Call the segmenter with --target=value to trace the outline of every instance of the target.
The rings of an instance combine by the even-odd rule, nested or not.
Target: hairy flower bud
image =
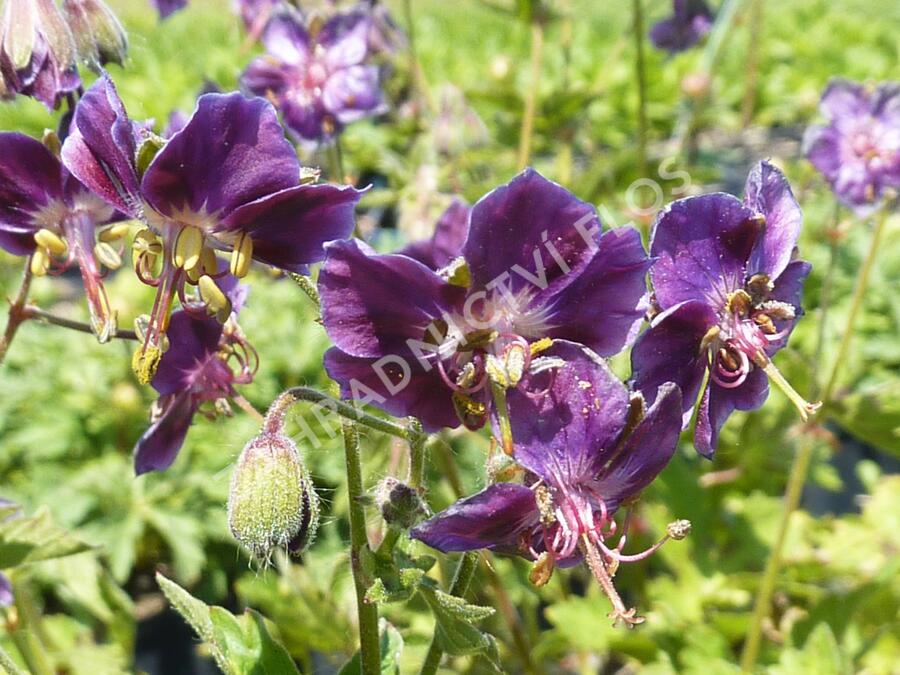
[[[267,562],[276,546],[286,548],[293,553],[299,553],[311,543],[317,530],[319,513],[318,499],[312,481],[295,444],[287,437],[279,433],[263,432],[247,444],[242,452],[232,477],[228,509],[229,526],[234,537],[260,561]]]
[[[115,14],[102,0],[63,0],[63,10],[75,40],[79,58],[93,69],[97,69],[108,63],[123,64],[127,54],[128,42],[124,28]]]
[[[408,529],[417,523],[423,515],[427,515],[427,510],[421,499],[417,490],[392,477],[386,477],[378,486],[376,490],[376,502],[384,519],[388,524],[404,529]]]

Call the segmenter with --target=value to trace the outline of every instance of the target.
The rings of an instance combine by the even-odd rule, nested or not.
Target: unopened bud
[[[389,524],[404,529],[408,529],[417,523],[421,517],[427,514],[427,510],[416,490],[393,477],[387,477],[377,486],[375,500],[385,521]]]
[[[688,96],[692,98],[698,99],[706,96],[709,92],[711,84],[711,79],[708,74],[701,72],[695,72],[687,75],[682,79],[681,86],[683,92]]]
[[[108,63],[123,64],[127,55],[128,43],[125,31],[118,18],[102,0],[63,0],[63,10],[75,40],[79,57],[90,67],[96,69]]]
[[[239,458],[232,477],[228,505],[229,528],[234,536],[258,561],[268,562],[274,549],[280,547],[298,553],[305,549],[314,538],[318,526],[319,506],[313,483],[296,446],[289,438],[279,433],[263,432],[246,445]]]
[[[667,524],[667,533],[670,538],[677,541],[682,540],[690,534],[692,527],[691,521],[685,519],[681,519]]]

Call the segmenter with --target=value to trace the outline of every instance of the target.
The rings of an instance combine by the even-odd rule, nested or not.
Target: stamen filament
[[[491,384],[491,391],[500,426],[502,448],[505,454],[512,457],[514,453],[514,445],[506,394],[506,390],[503,386],[492,381]]]
[[[758,353],[754,359],[757,365],[761,367],[769,378],[787,397],[795,406],[798,410],[802,421],[805,422],[821,408],[823,402],[810,403],[803,398],[787,381],[774,364],[763,353]]]

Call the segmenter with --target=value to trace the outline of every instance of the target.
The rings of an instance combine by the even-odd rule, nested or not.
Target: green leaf
[[[379,620],[381,666],[380,671],[381,675],[398,675],[400,671],[400,660],[404,644],[401,634],[394,626],[383,618]],[[337,675],[357,675],[361,674],[360,653],[358,650],[351,659],[341,669]]]
[[[16,518],[0,523],[0,569],[63,557],[90,550],[92,547],[66,530],[55,525],[46,507],[41,507],[33,516]]]
[[[495,639],[490,635],[479,630],[472,624],[494,613],[494,609],[469,604],[463,599],[422,585],[420,591],[430,606],[436,621],[435,634],[443,651],[452,655],[468,655],[479,654],[485,657],[499,670],[499,655]]]
[[[793,673],[816,673],[816,675],[841,675],[849,671],[834,635],[829,625],[821,622],[811,634],[804,645],[802,650],[792,649],[787,649],[783,651],[778,665],[771,668],[772,675],[789,675]]]
[[[174,609],[185,619],[204,641],[212,643],[214,639],[214,629],[210,614],[210,609],[206,604],[191,595],[184,589],[157,572],[156,581]]]

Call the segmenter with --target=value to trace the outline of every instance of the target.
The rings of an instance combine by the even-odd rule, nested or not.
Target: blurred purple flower
[[[387,107],[383,104],[378,66],[364,64],[369,55],[367,39],[369,28],[368,20],[361,14],[335,14],[313,34],[308,31],[299,13],[284,7],[272,15],[261,39],[269,53],[252,61],[241,77],[243,89],[272,101],[280,111],[285,124],[301,141],[322,141],[333,137],[348,123],[383,112]]]
[[[186,7],[188,3],[187,0],[150,0],[159,14],[160,19],[166,19],[172,14]]]
[[[77,54],[75,42],[62,14],[53,0],[9,0],[4,4],[0,24],[0,99],[8,99],[20,94],[33,97],[51,109],[57,108],[63,96],[76,90],[81,84],[77,70]]]
[[[650,272],[658,313],[632,350],[634,386],[652,401],[656,388],[672,380],[682,389],[686,425],[706,374],[710,374],[700,405],[694,442],[699,452],[708,458],[715,452],[721,427],[733,410],[749,411],[760,407],[767,398],[769,379],[783,389],[805,418],[815,410],[790,387],[769,359],[785,345],[800,314],[803,283],[812,266],[794,258],[803,215],[782,172],[767,162],[761,162],[749,173],[743,202],[730,195],[719,193],[681,199],[667,206],[657,218],[651,240],[651,255],[655,260]]]
[[[594,208],[531,169],[489,193],[472,208],[468,236],[459,257],[437,273],[417,260],[401,254],[377,255],[359,240],[330,242],[319,280],[324,327],[336,345],[325,354],[325,366],[332,378],[340,383],[343,396],[374,403],[393,415],[417,415],[429,431],[462,423],[476,429],[486,421],[492,394],[487,374],[497,367],[509,370],[511,387],[532,364],[533,349],[538,352],[554,338],[578,341],[604,356],[616,354],[634,339],[646,309],[645,274],[650,264],[636,230],[622,227],[599,236],[600,224]]]
[[[193,418],[204,403],[214,402],[214,408],[204,414],[212,418],[218,413],[231,414],[226,400],[235,396],[234,385],[251,383],[258,364],[257,356],[237,325],[236,318],[246,296],[246,288],[239,285],[234,277],[226,274],[217,280],[218,287],[229,298],[233,311],[224,325],[215,318],[187,310],[173,312],[167,332],[170,347],[163,355],[150,385],[160,394],[151,411],[151,425],[136,444],[134,451],[135,470],[138,475],[155,470],[164,470],[172,464],[184,441]]]
[[[650,38],[656,47],[673,53],[683,51],[697,44],[711,29],[713,21],[713,14],[704,0],[673,0],[673,15],[655,24],[650,31]]]
[[[352,188],[327,185],[299,185],[301,168],[294,149],[286,139],[271,105],[259,98],[247,99],[238,93],[202,95],[190,120],[157,153],[140,176],[136,162],[138,148],[133,127],[111,80],[105,75],[83,96],[77,107],[72,132],[62,148],[63,161],[73,174],[120,211],[144,220],[152,229],[138,235],[135,266],[143,281],[158,288],[157,298],[142,345],[135,357],[135,370],[141,382],[149,382],[161,354],[167,319],[176,292],[184,303],[186,284],[196,285],[211,311],[227,314],[227,303],[211,282],[217,271],[216,250],[231,251],[230,270],[238,278],[247,274],[252,259],[297,273],[308,274],[308,265],[324,258],[323,242],[348,236],[353,227],[353,211],[361,193]],[[156,256],[162,256],[161,272],[154,274]]]
[[[836,79],[829,84],[822,97],[819,110],[830,120],[828,126],[814,125],[808,129],[804,140],[805,154],[812,164],[822,173],[841,202],[863,215],[875,208],[887,188],[900,189],[900,82],[886,82],[873,89],[847,80]]]
[[[0,572],[0,608],[11,607],[14,603],[13,588],[10,579]]]
[[[119,255],[110,244],[120,233],[116,230],[105,230],[98,233],[99,226],[122,218],[114,209],[88,190],[67,171],[57,157],[43,143],[19,133],[0,132],[0,247],[14,255],[31,256],[31,269],[34,274],[58,273],[76,263],[82,276],[91,317],[92,328],[101,342],[108,340],[115,332],[115,318],[102,282],[102,261],[109,267],[118,267]]]
[[[550,566],[571,566],[585,558],[595,575],[601,576],[619,562],[644,558],[648,553],[631,556],[621,554],[625,531],[620,531],[618,546],[607,541],[616,531],[612,517],[620,506],[633,502],[671,460],[681,431],[681,404],[679,388],[671,383],[661,386],[654,405],[645,412],[641,397],[633,398],[600,358],[578,345],[559,341],[549,353],[565,365],[527,378],[519,388],[509,393],[510,418],[516,445],[514,460],[526,470],[525,484],[496,483],[452,506],[411,530],[410,536],[446,553],[486,548],[517,554]],[[610,595],[618,619],[636,621],[632,610],[626,610],[614,590]]]
[[[434,271],[440,270],[462,255],[462,250],[468,234],[471,207],[456,197],[438,220],[431,238],[411,243],[397,252],[412,258]]]

